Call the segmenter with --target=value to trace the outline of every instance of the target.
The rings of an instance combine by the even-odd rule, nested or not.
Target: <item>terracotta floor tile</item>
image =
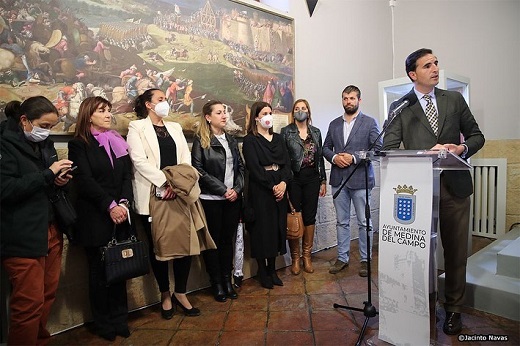
[[[325,346],[350,346],[354,345],[358,337],[359,336],[352,331],[343,329],[345,330],[338,330],[316,331],[314,333],[315,337],[316,345]]]
[[[258,295],[245,295],[241,294],[238,299],[232,301],[230,309],[232,311],[267,311],[268,303],[269,296],[265,295],[260,296]]]
[[[333,294],[342,292],[340,285],[336,281],[319,280],[315,281],[309,281],[305,283],[306,289],[307,294]]]
[[[225,331],[252,331],[265,330],[267,323],[267,312],[261,311],[262,312],[254,311],[230,311],[227,320],[225,321],[224,328]]]
[[[272,295],[269,300],[269,311],[276,311],[299,310],[308,310],[307,299],[306,295],[298,294],[296,295],[279,295],[281,296]]]
[[[309,296],[310,303],[312,311],[323,310],[330,311],[333,307],[333,303],[344,305],[347,303],[345,298],[343,294],[314,294]]]
[[[273,311],[269,313],[268,324],[268,331],[310,331],[310,322],[309,311],[304,309],[296,311]]]
[[[211,331],[189,330],[180,330],[174,335],[168,345],[176,346],[180,346],[184,345],[188,346],[201,345],[216,345],[219,337],[219,331]]]
[[[283,346],[294,345],[304,346],[305,345],[315,345],[314,340],[313,334],[311,332],[295,331],[290,331],[282,332],[272,331],[274,332],[269,331],[267,334],[267,340],[266,345],[272,346],[279,345]]]
[[[179,330],[205,330],[210,331],[217,330],[221,330],[227,317],[227,312],[213,311],[206,311],[202,312],[200,316],[192,317],[185,317],[179,326]]]
[[[274,288],[268,293],[271,295],[290,295],[295,294],[304,295],[305,293],[305,286],[303,281],[302,280],[299,280],[295,281],[284,281],[284,286],[274,286]]]
[[[146,341],[146,345],[168,345],[171,341],[176,331],[174,330],[167,331],[167,330],[144,329],[140,329],[133,332],[129,338],[123,340],[122,345],[137,345],[142,344]]]
[[[191,303],[202,311],[228,311],[232,302],[232,299],[227,299],[226,302],[217,302],[214,298],[213,294],[212,294],[210,289],[206,289],[199,292],[195,295],[191,294],[189,298]]]
[[[265,341],[266,337],[264,331],[224,331],[220,337],[219,342],[219,346],[242,346],[265,345]]]
[[[357,332],[358,330],[354,319],[350,313],[345,311],[334,310],[332,311],[316,311],[311,314],[312,325],[312,329],[315,331],[321,330],[319,331],[327,330],[329,331],[346,330],[354,332]]]

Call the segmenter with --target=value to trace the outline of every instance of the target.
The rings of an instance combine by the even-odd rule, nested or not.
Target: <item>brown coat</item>
[[[199,198],[200,190],[198,183],[199,173],[191,165],[181,164],[166,167],[162,170],[177,196],[172,200],[162,200],[155,197],[155,192],[151,188],[150,203],[150,214],[152,218],[152,236],[157,260],[164,261],[185,256],[198,255],[203,251],[209,249],[216,249],[216,246],[208,231],[205,215]]]

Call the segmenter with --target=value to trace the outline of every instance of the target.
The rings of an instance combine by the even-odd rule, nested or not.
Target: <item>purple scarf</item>
[[[128,145],[119,133],[114,130],[109,130],[104,132],[100,132],[92,128],[91,127],[91,132],[95,139],[99,142],[99,146],[103,146],[107,154],[110,159],[112,166],[114,166],[111,151],[115,154],[116,158],[119,158],[123,156],[128,155]]]

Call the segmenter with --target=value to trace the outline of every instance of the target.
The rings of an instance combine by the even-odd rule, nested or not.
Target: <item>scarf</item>
[[[100,132],[92,128],[91,127],[91,132],[94,137],[98,142],[100,147],[103,146],[111,162],[113,168],[114,166],[113,159],[111,154],[111,150],[115,154],[116,158],[119,158],[128,155],[128,145],[121,135],[114,130],[109,130],[104,132]]]

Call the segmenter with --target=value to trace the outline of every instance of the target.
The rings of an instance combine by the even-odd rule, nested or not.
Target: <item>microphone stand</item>
[[[363,312],[365,319],[359,335],[355,345],[360,346],[365,334],[369,319],[379,314],[376,308],[372,304],[371,275],[371,258],[372,250],[370,238],[370,231],[372,231],[372,227],[370,223],[371,216],[370,207],[369,194],[370,190],[368,186],[368,172],[370,163],[370,159],[368,153],[374,148],[376,144],[396,117],[401,111],[402,111],[403,107],[397,112],[390,112],[391,117],[384,125],[382,130],[373,143],[372,143],[367,151],[360,151],[359,156],[364,163],[365,177],[365,199],[366,197],[365,213],[367,240],[367,293],[367,300],[363,302],[364,306],[363,308],[359,308],[342,305],[334,303],[332,308],[342,308],[348,310]],[[358,164],[345,180],[333,196],[335,200],[341,191],[361,164]],[[385,154],[378,151],[374,154],[377,156],[385,156]]]

